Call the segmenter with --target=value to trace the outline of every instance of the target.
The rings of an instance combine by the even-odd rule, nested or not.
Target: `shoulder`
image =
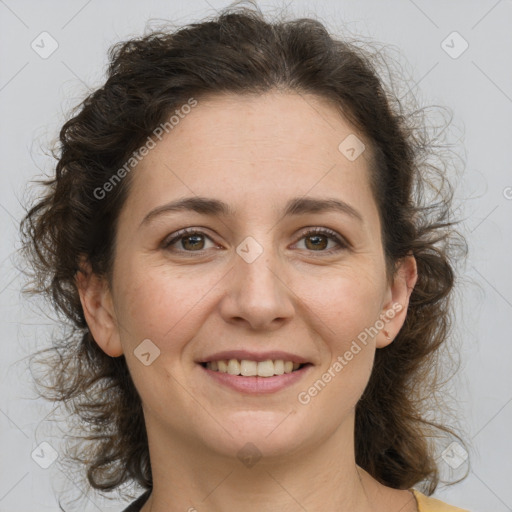
[[[123,509],[123,511],[121,512],[140,512],[141,509],[146,502],[149,498],[151,491],[151,489],[149,489],[140,496],[139,497],[136,501],[132,502],[127,508]]]
[[[439,500],[434,498],[428,497],[415,489],[411,489],[417,501],[418,505],[418,512],[469,512],[469,511],[449,505]]]

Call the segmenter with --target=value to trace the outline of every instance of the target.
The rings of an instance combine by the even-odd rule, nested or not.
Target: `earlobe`
[[[97,275],[91,271],[90,265],[82,263],[81,270],[77,271],[75,278],[75,282],[78,290],[85,318],[90,331],[95,341],[106,354],[112,357],[117,357],[123,354],[111,293],[106,279]]]
[[[397,335],[404,323],[407,313],[410,296],[418,279],[416,260],[412,254],[401,259],[398,263],[397,269],[394,278],[388,289],[388,298],[380,316],[381,320],[384,324],[376,339],[376,348],[382,348],[390,344]]]

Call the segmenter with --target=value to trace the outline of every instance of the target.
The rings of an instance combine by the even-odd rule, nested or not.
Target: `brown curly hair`
[[[429,140],[419,109],[410,116],[380,78],[375,54],[353,41],[334,39],[321,22],[310,18],[268,22],[259,10],[237,5],[210,19],[171,31],[161,29],[112,46],[106,82],[78,105],[60,131],[55,176],[43,181],[45,192],[27,212],[20,225],[24,258],[30,262],[32,281],[25,291],[47,295],[58,314],[63,313],[70,331],[42,354],[48,370],[41,394],[47,399],[63,402],[86,433],[67,455],[85,465],[90,486],[106,492],[133,480],[147,490],[153,486],[142,404],[123,357],[110,357],[98,347],[87,326],[75,282],[82,256],[90,263],[93,272],[110,278],[118,214],[130,190],[130,174],[113,187],[107,200],[98,199],[93,191],[103,186],[170,114],[192,96],[198,99],[221,93],[263,93],[274,89],[313,94],[333,101],[342,115],[370,140],[375,157],[371,172],[371,184],[381,219],[383,245],[389,277],[399,259],[412,253],[417,261],[418,281],[412,293],[405,323],[392,344],[376,353],[373,372],[356,410],[356,462],[382,484],[401,490],[422,483],[424,492],[433,493],[440,479],[430,439],[437,428],[458,437],[452,430],[427,418],[428,397],[439,388],[438,350],[449,337],[453,311],[451,299],[455,281],[454,258],[464,256],[467,248],[452,219],[453,187],[447,182],[444,167],[431,164],[434,146]],[[432,188],[435,201],[426,193]]]

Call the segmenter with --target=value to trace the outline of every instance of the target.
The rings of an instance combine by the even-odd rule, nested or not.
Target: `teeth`
[[[293,363],[292,361],[274,360],[268,360],[259,362],[248,360],[241,360],[232,359],[226,360],[213,361],[206,363],[206,368],[223,373],[227,373],[233,375],[269,377],[276,375],[281,375],[285,373],[290,373],[300,367],[300,363]]]
[[[265,377],[273,376],[274,374],[274,364],[272,360],[266,360],[268,361],[258,362],[258,366],[257,371],[258,376]]]
[[[274,361],[274,372],[276,375],[280,375],[284,374],[284,361],[282,360],[278,360]]]
[[[227,369],[227,373],[233,375],[239,375],[241,370],[240,367],[240,363],[236,360],[231,358],[228,362]]]
[[[258,374],[258,363],[254,361],[242,360],[240,364],[240,374],[243,376],[257,376]]]

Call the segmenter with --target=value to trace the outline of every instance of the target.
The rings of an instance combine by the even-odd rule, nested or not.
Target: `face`
[[[111,288],[89,286],[95,307],[87,292],[80,292],[92,334],[104,351],[113,356],[124,355],[142,401],[149,435],[216,455],[233,456],[249,441],[269,457],[299,452],[314,447],[353,421],[354,409],[370,377],[375,350],[389,343],[382,330],[395,337],[403,322],[415,270],[411,263],[394,281],[387,281],[378,210],[369,184],[370,144],[324,100],[312,95],[270,93],[260,96],[220,96],[201,101],[145,157],[133,172],[129,195],[119,217]],[[367,147],[355,161],[337,148],[345,138],[356,135]],[[338,208],[326,208],[312,201],[338,200]],[[169,207],[171,202],[192,198],[187,208]],[[199,205],[199,196],[210,203]]]

